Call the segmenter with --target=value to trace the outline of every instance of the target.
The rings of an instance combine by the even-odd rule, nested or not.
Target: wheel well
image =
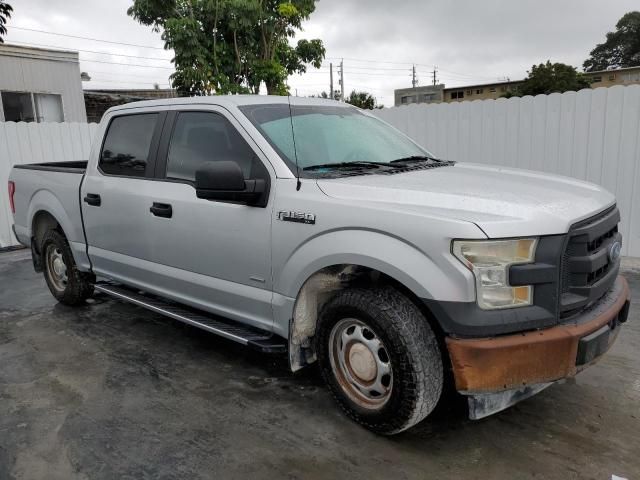
[[[291,367],[295,371],[306,365],[316,362],[316,354],[312,339],[315,335],[318,315],[322,307],[336,291],[351,287],[369,288],[387,286],[392,286],[412,301],[423,314],[438,339],[442,353],[447,352],[444,343],[444,332],[432,313],[416,294],[396,279],[384,273],[372,268],[353,264],[340,264],[323,268],[309,277],[302,286],[296,298],[290,332],[289,352]]]
[[[42,210],[35,213],[32,223],[32,238],[38,254],[40,254],[41,244],[45,233],[49,230],[56,230],[64,236],[64,233],[60,224],[49,212]]]

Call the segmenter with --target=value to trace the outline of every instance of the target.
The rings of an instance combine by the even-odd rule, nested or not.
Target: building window
[[[468,96],[472,95],[472,89],[471,91],[470,89],[466,91],[466,93]]]
[[[634,74],[631,73],[623,75],[622,80],[625,83],[640,83],[640,73],[636,73]]]
[[[476,89],[476,94],[481,94],[483,93],[483,89],[481,87],[480,89]]]
[[[401,104],[407,104],[408,102],[408,98],[407,96],[403,96],[402,98],[401,96]]]
[[[62,102],[62,99],[60,95],[52,94],[34,94],[34,102],[36,110],[36,118],[39,123],[46,122],[63,122],[64,118]]]
[[[23,122],[31,122],[35,121],[32,99],[31,94],[18,92],[2,92],[1,94],[4,116],[4,121]]]
[[[495,93],[496,92],[496,88],[495,87],[491,87],[489,91],[492,93]]]
[[[423,102],[424,102],[428,103],[433,101],[435,97],[435,94],[423,94]]]
[[[594,76],[592,79],[593,84],[594,83],[597,83],[602,82],[602,77],[600,76]]]
[[[51,94],[44,94],[24,92],[10,92],[6,91],[1,93],[2,104],[5,121],[22,122],[64,122],[64,117],[61,95]]]
[[[451,99],[460,99],[464,98],[464,91],[457,91],[455,92],[451,92]]]
[[[610,82],[611,81],[615,81],[616,77],[615,72],[614,74],[610,74],[608,78]]]

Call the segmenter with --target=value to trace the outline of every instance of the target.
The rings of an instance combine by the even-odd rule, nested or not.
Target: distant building
[[[640,84],[640,66],[631,67],[612,70],[596,71],[583,74],[589,78],[590,78],[592,88],[605,87],[609,87],[617,85],[623,85]]]
[[[443,93],[444,91],[444,84],[432,85],[410,88],[398,89],[394,91],[395,102],[395,106],[406,105],[413,103],[441,103],[444,99]]]
[[[395,107],[412,103],[438,103],[443,102],[447,103],[476,100],[497,99],[509,92],[514,92],[524,80],[516,80],[463,86],[452,88],[445,88],[445,85],[428,86],[395,90]],[[591,88],[608,87],[619,85],[640,84],[640,66],[619,69],[590,72],[584,74],[591,82]]]
[[[178,96],[175,90],[171,89],[122,89],[118,90],[84,90],[84,97],[87,120],[89,122],[99,122],[104,114],[110,107],[132,102],[152,99],[171,98]]]
[[[5,44],[0,44],[0,121],[49,122],[86,122],[86,118],[80,73],[78,52],[71,51],[43,49]]]
[[[450,103],[453,102],[459,102],[467,100],[477,100],[496,99],[501,97],[509,92],[513,92],[518,86],[522,84],[522,80],[517,81],[509,81],[471,85],[461,87],[449,88],[444,90],[444,102]]]

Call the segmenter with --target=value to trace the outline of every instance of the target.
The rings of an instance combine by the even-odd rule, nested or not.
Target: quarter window
[[[184,112],[179,114],[174,129],[170,145],[167,162],[166,178],[195,181],[195,173],[204,163],[219,161],[234,161],[240,166],[246,179],[253,178],[266,178],[266,171],[251,149],[238,132],[228,120],[219,114],[204,112]]]
[[[158,117],[157,113],[130,115],[115,117],[111,122],[104,143],[99,163],[101,169],[105,174],[136,177],[144,177],[146,173],[152,140]]]

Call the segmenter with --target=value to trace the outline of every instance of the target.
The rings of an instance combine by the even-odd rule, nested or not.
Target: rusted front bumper
[[[469,395],[495,393],[548,383],[572,376],[599,358],[616,339],[620,324],[626,320],[629,302],[629,288],[625,279],[619,276],[611,290],[594,306],[568,323],[537,331],[487,338],[463,339],[448,337],[446,341],[452,364],[456,387],[459,392]]]

